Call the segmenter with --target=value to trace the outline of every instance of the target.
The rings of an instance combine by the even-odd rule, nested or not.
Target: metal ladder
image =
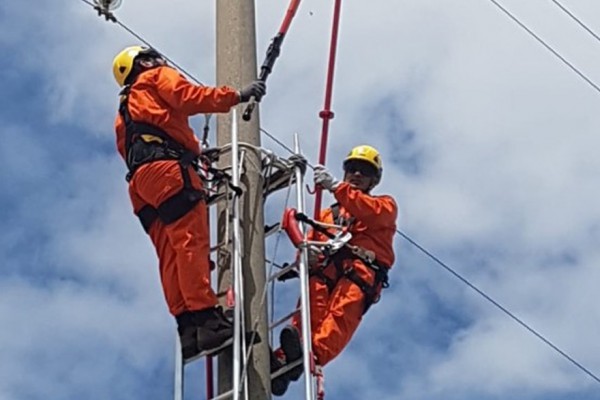
[[[211,251],[221,250],[227,246],[231,246],[232,280],[235,299],[233,310],[233,317],[234,333],[232,346],[233,350],[233,388],[210,399],[211,400],[248,400],[249,395],[246,375],[248,347],[246,341],[245,328],[242,258],[242,253],[240,237],[240,220],[239,193],[235,193],[231,196],[226,187],[214,197],[218,199],[209,205],[225,200],[231,200],[231,209],[227,208],[227,212],[231,214],[231,231],[226,230],[225,241],[230,243],[223,243],[213,247]],[[268,326],[270,332],[293,317],[299,310],[301,314],[302,338],[311,338],[308,280],[308,251],[304,245],[297,266],[300,278],[300,307]],[[316,383],[312,371],[313,365],[311,340],[303,340],[303,358],[277,371],[270,379],[275,378],[302,364],[304,369],[305,395],[305,400],[315,400],[315,391]],[[231,127],[231,184],[238,188],[246,149],[239,150],[245,145],[238,142],[237,110],[234,108],[231,113],[232,122]],[[183,360],[178,335],[176,334],[174,380],[174,400],[184,400],[184,370],[186,365],[205,357],[202,353],[188,360]],[[302,173],[299,167],[295,167],[293,171],[295,175],[297,210],[303,212],[305,205],[303,189],[304,184]],[[295,266],[291,266],[269,277],[267,283],[271,283]],[[298,135],[294,134],[295,153],[300,153]],[[302,229],[305,239],[307,234]]]

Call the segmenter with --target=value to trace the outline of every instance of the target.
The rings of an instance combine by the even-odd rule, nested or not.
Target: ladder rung
[[[212,206],[217,204],[221,202],[227,198],[227,193],[225,192],[221,192],[223,193],[217,193],[211,196],[208,202],[208,206]]]
[[[282,368],[276,371],[275,373],[271,374],[271,380],[272,380],[288,372],[294,368],[303,364],[303,359],[301,358],[291,363],[286,365]],[[210,399],[211,400],[222,400],[230,398],[233,394],[233,390],[230,390]]]
[[[204,351],[194,356],[187,359],[183,360],[184,365],[191,363],[201,358],[208,356],[212,356],[216,355],[228,347],[233,346],[233,337],[226,341],[220,346],[209,351]],[[248,346],[252,346],[262,342],[262,339],[259,334],[255,331],[250,331],[245,333],[245,341]]]
[[[233,341],[233,338],[230,338],[230,339],[223,343],[222,345],[217,348],[213,349],[209,352],[210,351],[204,351],[190,358],[183,360],[183,364],[186,365],[206,356],[213,355],[221,350],[226,348],[232,345]]]
[[[287,364],[283,367],[271,375],[272,380],[288,372],[298,366],[303,364],[303,358],[298,358],[300,359],[296,360],[290,364]]]
[[[271,282],[275,280],[289,272],[296,269],[296,263],[293,263],[281,269],[276,273],[269,277],[268,282]]]
[[[226,240],[211,247],[210,250],[211,253],[220,249],[226,246],[231,242],[227,240]]]
[[[265,238],[270,236],[280,231],[280,224],[279,222],[275,224],[270,226],[265,226],[265,230],[264,234]]]
[[[276,321],[269,326],[269,330],[272,330],[278,326],[282,324],[288,320],[292,317],[297,313],[300,312],[300,308],[295,309],[295,310]]]
[[[233,393],[233,389],[218,395],[217,396],[210,399],[211,400],[223,400],[232,397]]]

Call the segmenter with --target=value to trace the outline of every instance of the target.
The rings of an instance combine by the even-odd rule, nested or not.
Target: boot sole
[[[233,344],[233,338],[231,337],[224,342],[217,346],[208,349],[204,349],[198,352],[190,357],[186,358],[184,357],[184,363],[188,363],[200,358],[208,356],[213,356],[218,354],[222,352]],[[252,345],[260,343],[262,340],[258,332],[251,331],[246,333],[246,342]],[[251,340],[254,340],[251,344]]]
[[[233,344],[233,338],[230,338],[224,342],[219,346],[208,349],[204,349],[200,351],[196,354],[188,358],[184,358],[184,363],[189,363],[203,357],[216,355],[220,353]]]
[[[277,378],[274,378],[271,382],[271,391],[274,396],[281,396],[285,394],[289,386],[289,381],[286,377],[281,376]]]
[[[302,347],[298,330],[296,328],[288,326],[283,329],[280,334],[280,339],[281,347],[286,356],[286,360],[288,364],[292,363],[301,358],[303,354]],[[293,381],[295,381],[299,379],[303,372],[303,366],[301,365],[294,368],[285,374],[286,377]]]
[[[270,348],[270,359],[271,381],[271,391],[274,396],[282,396],[287,391],[290,382],[288,378],[279,372],[285,366],[277,358]]]

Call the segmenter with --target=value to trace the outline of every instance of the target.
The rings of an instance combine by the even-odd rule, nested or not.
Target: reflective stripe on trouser
[[[178,315],[185,311],[195,311],[215,306],[217,302],[216,296],[210,285],[209,247],[208,212],[205,202],[201,201],[189,212],[179,219],[167,225],[158,220],[152,225],[149,234],[158,256],[163,291],[171,314]],[[137,171],[130,183],[129,192],[135,213],[147,204],[157,208],[166,200],[180,191],[184,185],[179,163],[175,161],[157,161],[142,166]],[[191,183],[194,188],[200,189],[202,184],[197,174],[189,167]]]
[[[364,294],[360,287],[344,277],[340,279],[330,293],[326,284],[316,276],[312,276],[309,281],[311,308],[311,322],[313,351],[320,365],[325,365],[339,355],[349,342],[361,322],[364,311]],[[355,260],[347,260],[352,263],[359,276],[370,284],[374,282],[374,272],[367,267],[362,262]],[[323,272],[331,278],[335,279],[336,268],[331,263]],[[300,318],[297,313],[294,317],[293,324],[300,329]]]

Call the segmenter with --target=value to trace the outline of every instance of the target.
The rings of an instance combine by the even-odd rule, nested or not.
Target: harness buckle
[[[336,234],[335,237],[327,241],[324,245],[329,253],[332,254],[338,251],[342,248],[347,245],[352,238],[352,234],[349,232],[345,232],[341,231]]]
[[[139,138],[146,143],[150,143],[155,142],[159,144],[165,143],[164,142],[164,140],[157,136],[149,134],[141,134],[140,133]]]
[[[371,251],[373,250],[368,250],[358,246],[351,246],[352,253],[361,259],[370,264],[373,264],[376,258],[375,252]]]

